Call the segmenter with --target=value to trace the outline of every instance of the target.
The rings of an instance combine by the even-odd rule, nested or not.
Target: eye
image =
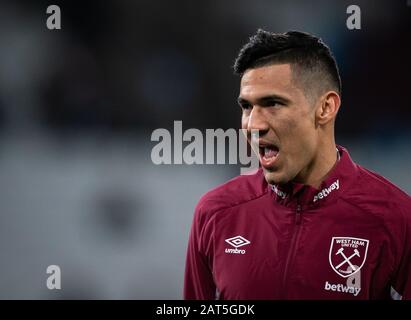
[[[262,106],[267,107],[277,107],[281,105],[283,105],[283,103],[282,103],[277,100],[267,100],[266,102],[265,100],[263,104],[262,102]]]
[[[243,102],[244,103],[239,103],[240,106],[242,110],[248,110],[252,108],[251,104]]]

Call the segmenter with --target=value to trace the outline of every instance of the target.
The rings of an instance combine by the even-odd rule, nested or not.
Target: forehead
[[[270,94],[281,94],[287,96],[294,94],[297,89],[292,83],[292,72],[290,64],[274,64],[252,69],[248,69],[243,75],[241,79],[240,96],[247,100]]]

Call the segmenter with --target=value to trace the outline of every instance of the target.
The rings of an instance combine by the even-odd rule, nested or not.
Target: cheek
[[[299,132],[300,130],[298,122],[292,117],[282,117],[281,119],[277,119],[277,124],[276,128],[281,140],[287,140],[287,143],[293,143],[291,142],[298,139],[300,134]]]
[[[294,153],[297,157],[300,163],[305,163],[311,156],[316,145],[315,132],[309,122],[310,121],[305,121],[304,123],[299,123],[295,133],[295,146]]]
[[[278,129],[282,132],[283,142],[286,142],[286,147],[291,153],[300,155],[308,151],[307,149],[310,149],[310,145],[313,141],[313,129],[310,123],[307,118],[289,117],[282,119],[280,128]]]

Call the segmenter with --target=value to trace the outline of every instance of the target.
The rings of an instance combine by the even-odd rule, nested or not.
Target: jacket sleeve
[[[411,206],[410,210],[407,214],[403,227],[404,232],[403,233],[404,235],[401,240],[402,244],[402,255],[400,259],[400,262],[393,280],[391,290],[391,298],[395,300],[411,300]]]
[[[212,227],[207,214],[201,208],[200,203],[196,208],[193,221],[190,232],[186,260],[184,283],[184,299],[195,300],[210,300],[215,299],[216,287],[214,283],[211,267],[212,265],[210,248],[212,248],[212,243],[211,239],[212,235]]]

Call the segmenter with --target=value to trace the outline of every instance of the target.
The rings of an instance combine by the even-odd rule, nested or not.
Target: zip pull
[[[301,212],[302,210],[301,205],[297,205],[296,212],[296,216],[295,223],[298,225],[302,224],[301,223]]]

